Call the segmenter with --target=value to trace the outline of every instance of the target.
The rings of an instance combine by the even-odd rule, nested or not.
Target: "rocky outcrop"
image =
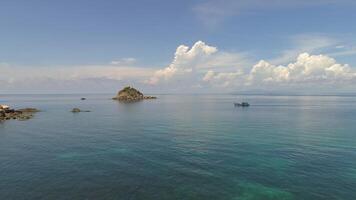
[[[77,113],[82,111],[78,108],[73,108],[71,112],[76,113]]]
[[[9,109],[11,108],[7,105],[0,105],[0,110],[4,110]]]
[[[131,102],[140,101],[146,99],[156,99],[156,97],[152,96],[144,96],[143,93],[142,93],[136,89],[132,87],[128,86],[119,91],[117,95],[112,99],[117,100],[124,102]]]
[[[34,113],[39,112],[39,110],[32,108],[19,109],[17,110],[9,108],[11,107],[5,106],[1,106],[0,111],[0,121],[10,120],[12,119],[23,120],[27,120],[33,117]]]

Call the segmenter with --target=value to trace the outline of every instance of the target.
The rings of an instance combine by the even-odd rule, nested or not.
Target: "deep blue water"
[[[0,95],[0,104],[9,104],[19,108],[26,107],[35,107],[41,110],[33,119],[26,121],[7,121],[0,124],[0,199],[146,199],[258,200],[279,199],[289,200],[296,199],[356,199],[356,97],[318,96],[244,96],[222,95],[158,95],[159,99],[130,104],[124,104],[110,100],[111,95]],[[248,108],[235,108],[232,103],[237,101],[248,101],[252,106]],[[73,114],[69,111],[75,106],[93,112]],[[87,101],[79,101],[80,97],[87,97]]]

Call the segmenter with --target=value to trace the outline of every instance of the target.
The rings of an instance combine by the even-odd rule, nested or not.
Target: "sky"
[[[68,0],[57,1],[53,0],[2,0],[0,6],[0,93],[114,93],[122,87],[129,85],[136,87],[148,93],[237,93],[322,94],[356,94],[356,2],[352,0],[152,0],[133,0],[129,1],[113,0],[98,1]]]

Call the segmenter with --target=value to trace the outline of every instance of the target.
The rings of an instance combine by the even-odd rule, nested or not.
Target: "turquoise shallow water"
[[[8,121],[0,124],[0,199],[197,199],[258,200],[281,199],[285,200],[302,199],[356,199],[356,97],[316,96],[272,96],[194,95],[158,95],[159,99],[130,104],[123,104],[110,100],[111,95],[0,95],[0,104],[8,104],[20,107],[35,107],[43,110],[29,121]],[[249,101],[252,106],[248,108],[234,108],[233,101]],[[68,112],[75,106],[93,112],[74,114]],[[86,101],[78,100],[83,96],[87,97]]]

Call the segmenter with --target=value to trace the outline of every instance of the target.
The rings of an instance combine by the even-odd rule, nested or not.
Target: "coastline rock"
[[[31,118],[32,118],[34,113],[39,112],[39,110],[34,108],[27,108],[15,110],[16,109],[10,109],[10,107],[4,107],[2,104],[2,106],[0,109],[0,121],[8,120],[12,119],[23,120],[27,120]]]
[[[144,96],[141,92],[134,88],[129,86],[127,86],[118,92],[117,96],[116,96],[113,98],[112,99],[124,102],[133,102],[140,101],[146,99],[155,99],[158,97],[150,96]]]
[[[6,110],[10,108],[8,105],[0,105],[0,110]]]
[[[4,110],[0,110],[0,119],[3,118],[7,117],[6,116],[6,114]]]

